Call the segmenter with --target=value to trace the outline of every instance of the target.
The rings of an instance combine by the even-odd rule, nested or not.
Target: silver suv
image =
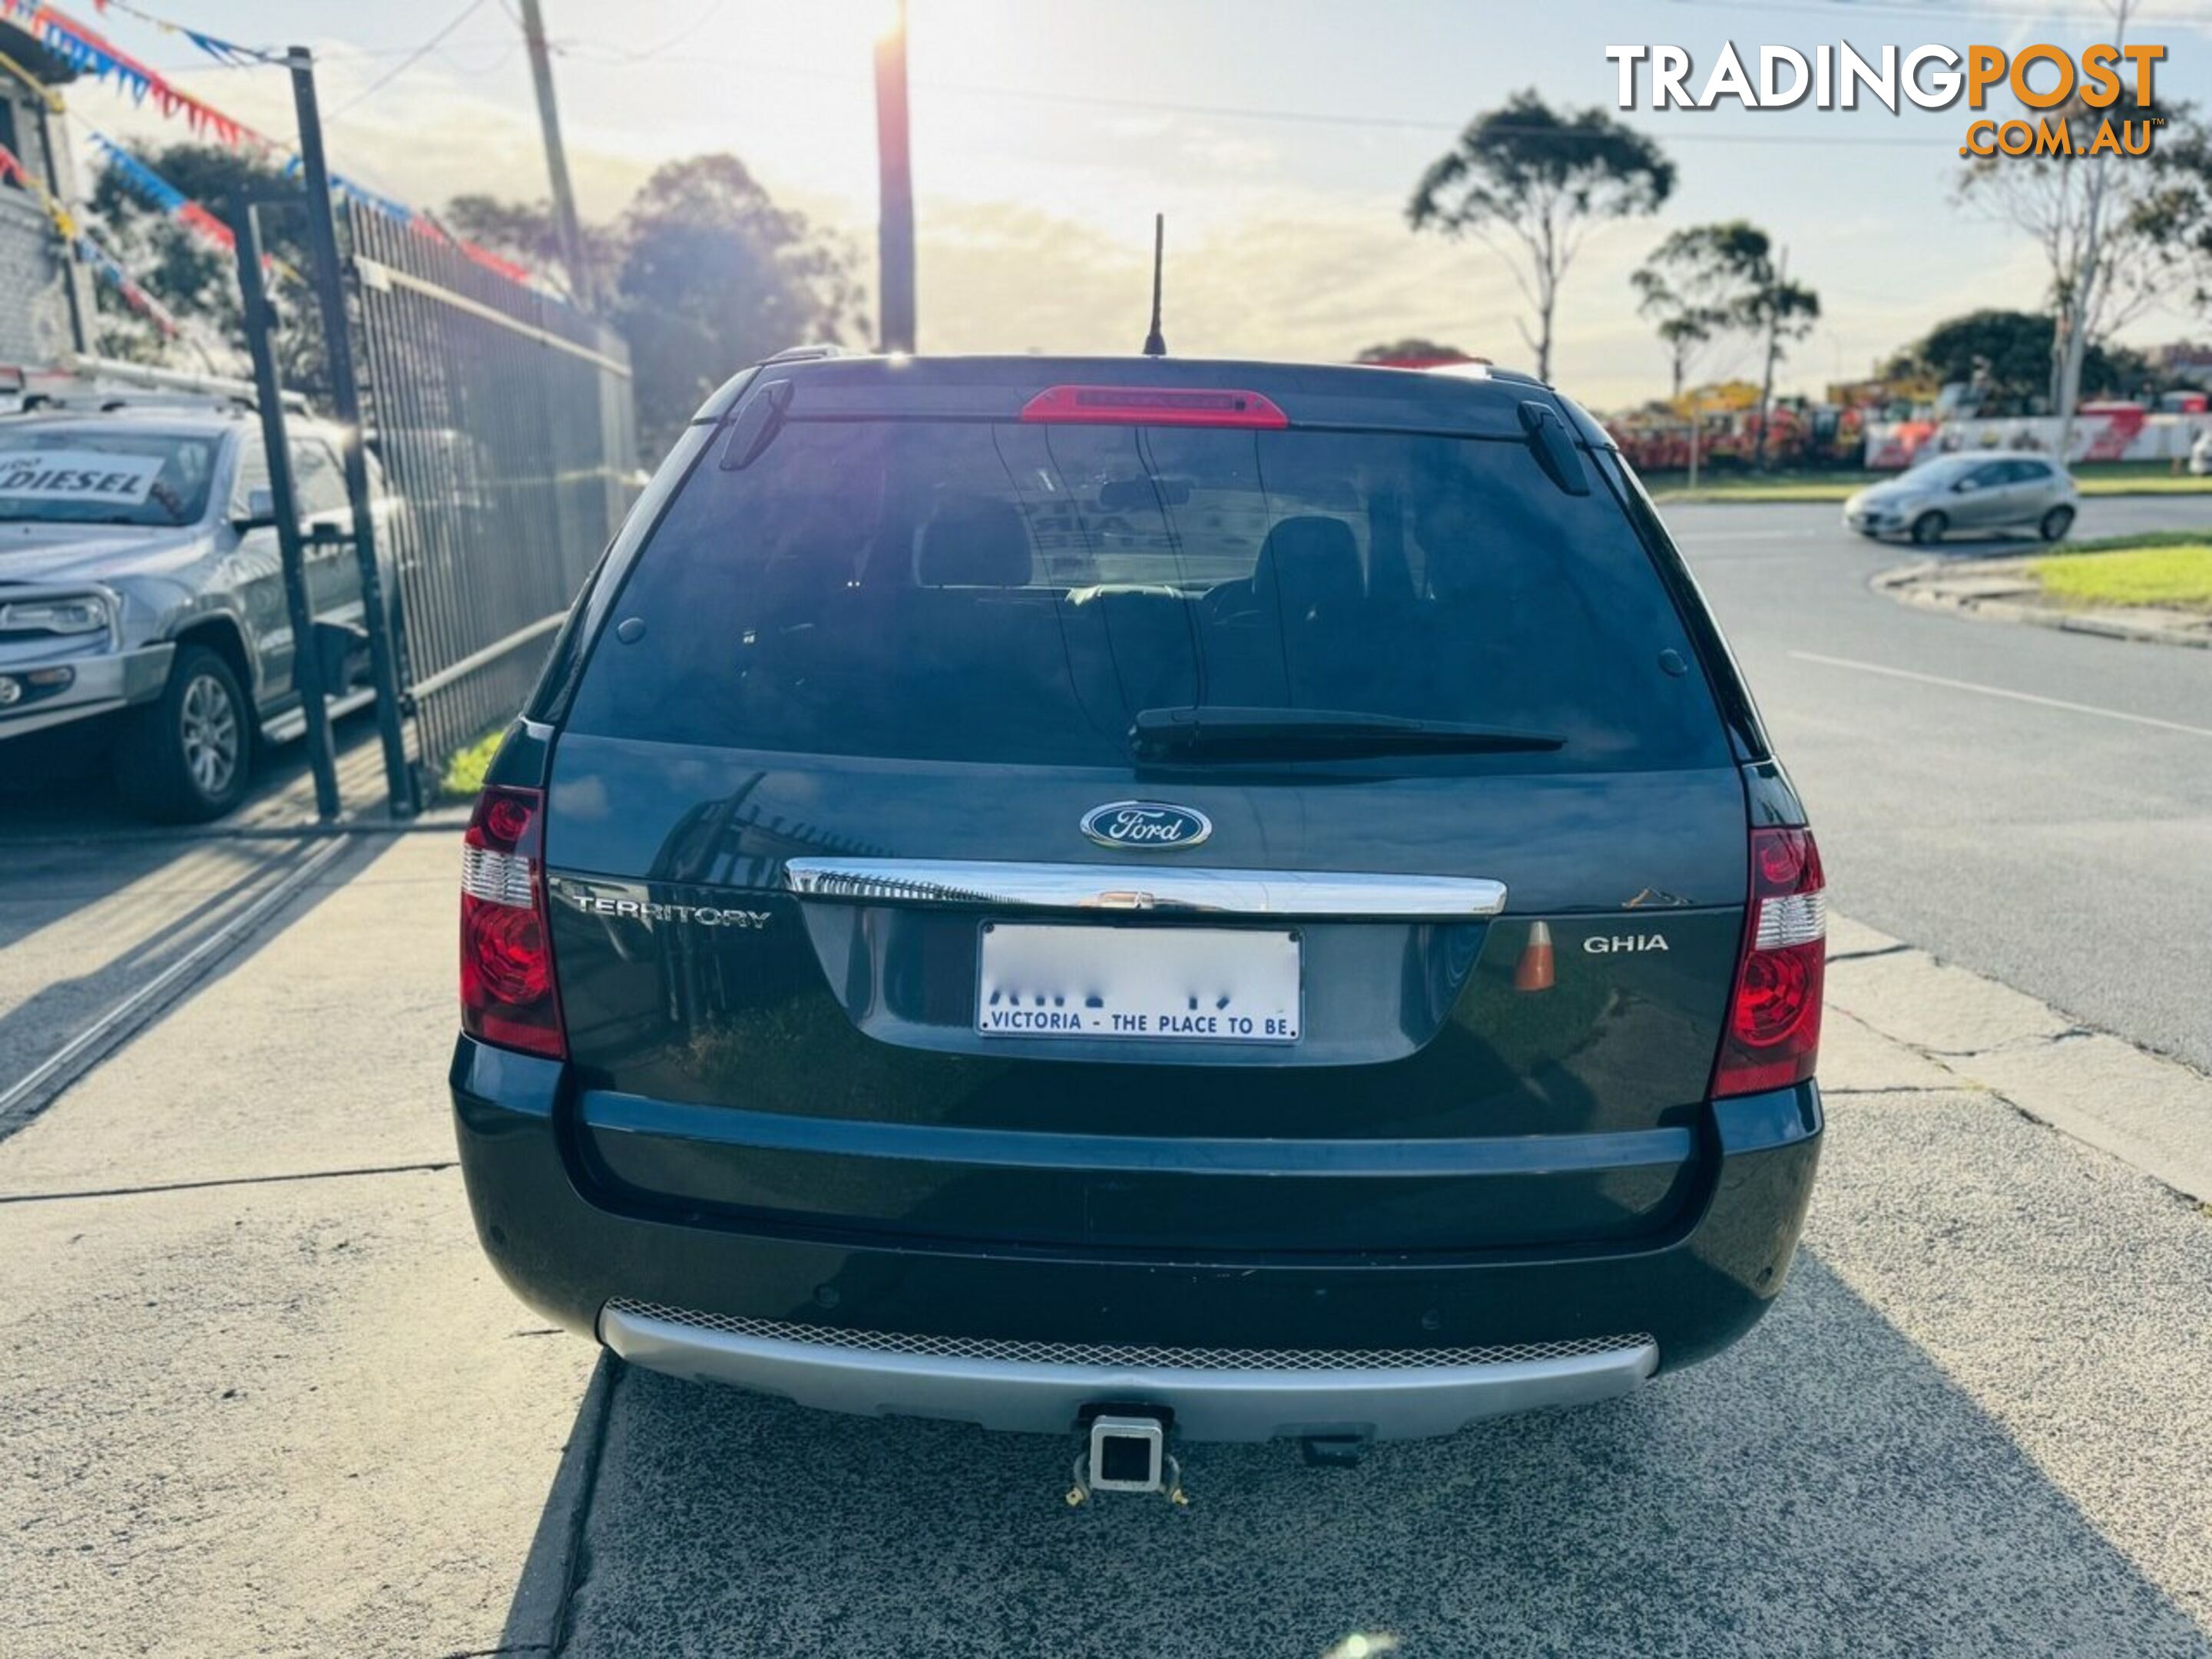
[[[41,744],[103,746],[124,799],[143,815],[173,822],[222,815],[242,799],[255,742],[296,736],[305,721],[294,680],[295,653],[261,428],[250,411],[207,404],[164,407],[157,402],[80,412],[55,410],[0,418],[0,772],[22,778],[46,769],[27,765]],[[336,432],[295,416],[290,422],[292,467],[307,542],[305,563],[311,604],[337,694],[362,676],[363,604]]]
[[[1903,534],[1922,545],[1936,544],[1953,531],[2033,530],[2045,542],[2059,541],[2069,532],[2077,515],[2079,497],[2075,484],[2061,465],[2040,456],[1967,453],[1944,456],[1919,464],[1897,478],[1856,493],[1844,504],[1845,526],[1872,538]]]

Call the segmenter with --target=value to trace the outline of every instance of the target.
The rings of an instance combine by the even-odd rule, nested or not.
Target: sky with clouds
[[[2085,44],[2110,32],[2098,0],[908,0],[922,349],[1132,351],[1143,337],[1152,212],[1169,216],[1165,335],[1176,353],[1343,360],[1374,341],[1422,334],[1510,364],[1526,363],[1517,291],[1492,252],[1407,231],[1402,209],[1413,181],[1468,117],[1529,86],[1556,104],[1612,106],[1616,78],[1607,46],[1668,43],[1692,52],[1698,82],[1723,45],[1855,46]],[[1809,391],[1853,376],[1945,315],[1983,305],[2036,306],[2044,287],[2036,252],[2014,229],[1963,210],[1954,196],[1966,111],[1922,112],[1639,110],[1622,115],[1665,147],[1680,177],[1664,212],[1598,232],[1567,279],[1559,323],[1554,378],[1589,402],[1612,407],[1664,391],[1666,356],[1636,312],[1627,276],[1671,228],[1747,216],[1770,230],[1824,301],[1822,326],[1795,351],[1784,383]],[[709,149],[738,153],[775,195],[848,242],[872,288],[876,163],[869,42],[891,14],[890,0],[544,0],[573,170],[586,216],[611,217],[654,165]],[[317,52],[333,167],[429,206],[464,190],[532,198],[546,193],[526,60],[507,0],[138,0],[143,9],[249,45],[309,44]],[[64,4],[198,94],[281,137],[292,130],[282,72],[211,65],[181,38],[86,0]],[[2159,92],[2212,106],[2212,13],[2197,0],[2137,0],[2129,39],[2167,45]],[[109,131],[167,140],[183,130],[94,85],[71,93],[82,115]],[[2206,331],[2179,306],[2133,325],[2138,341]],[[1717,352],[1708,372],[1751,369],[1749,348]]]

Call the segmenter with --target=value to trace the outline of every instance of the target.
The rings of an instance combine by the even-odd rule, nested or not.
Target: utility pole
[[[520,0],[520,8],[562,255],[574,297],[585,308],[597,312],[599,302],[593,275],[587,262],[561,131],[550,62],[538,0]]]
[[[874,60],[879,162],[879,330],[882,350],[912,352],[916,345],[916,288],[908,97],[906,0],[898,0],[895,23],[875,42]]]

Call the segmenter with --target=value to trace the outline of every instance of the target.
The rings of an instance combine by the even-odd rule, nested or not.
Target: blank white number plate
[[[1300,1037],[1302,946],[1296,933],[1281,931],[988,923],[981,929],[976,1028],[984,1036],[1291,1043]]]

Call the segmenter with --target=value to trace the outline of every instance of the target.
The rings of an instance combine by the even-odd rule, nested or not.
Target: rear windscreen
[[[1522,443],[1378,433],[897,420],[792,421],[745,465],[728,467],[722,441],[708,450],[639,556],[610,618],[643,624],[603,634],[570,711],[571,729],[641,738],[781,750],[1024,763],[1124,764],[1137,712],[1193,705],[1331,711],[1472,723],[1558,734],[1558,751],[1508,757],[1516,769],[1655,768],[1725,763],[1722,729],[1678,617],[1620,508],[1602,486],[1579,498],[1559,489]]]

